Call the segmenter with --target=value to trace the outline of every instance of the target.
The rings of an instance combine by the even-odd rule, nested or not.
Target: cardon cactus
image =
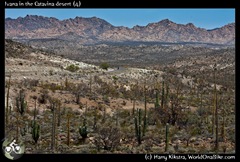
[[[169,151],[168,150],[169,144],[169,125],[167,122],[166,127],[166,133],[165,137],[166,135],[165,139],[166,137],[165,142],[165,152]]]
[[[11,75],[10,75],[8,84],[7,89],[7,96],[6,107],[5,120],[5,124],[6,122],[5,126],[9,125],[8,124],[8,120],[9,112],[8,107],[9,109],[9,94],[11,83]],[[11,107],[10,110],[11,112]]]
[[[157,89],[156,91],[156,95],[155,108],[159,108],[160,107],[159,100],[159,93]]]
[[[214,71],[214,99],[215,115],[215,126],[216,124],[215,130],[216,128],[215,133],[215,137],[216,135],[215,140],[215,148],[216,152],[218,152],[219,146],[218,131],[218,105],[219,107],[218,102],[218,98],[216,86],[216,75],[215,77],[216,73],[215,75],[217,69],[216,68],[215,66]]]
[[[36,123],[38,122],[34,121],[33,122],[32,135],[32,137],[36,144],[38,140],[40,135],[40,125]]]
[[[164,108],[164,102],[165,104],[164,97],[165,93],[164,84],[164,80],[162,83],[162,90],[161,103],[161,108]]]
[[[16,106],[18,111],[22,116],[26,110],[27,104],[26,100],[25,102],[25,97],[24,90],[20,90],[19,96],[17,97],[16,98]]]
[[[141,109],[137,109],[137,113],[135,114],[138,114],[134,117],[135,129],[136,137],[139,145],[140,145],[142,141],[142,137],[145,135],[146,127],[146,123],[147,117],[145,117],[142,119],[142,111]],[[142,126],[142,121],[143,119],[143,124]]]
[[[135,122],[135,130],[138,143],[139,144],[141,144],[141,136],[142,138],[141,131],[141,116],[142,112],[141,114],[141,109],[137,109],[138,114],[138,118],[137,120],[137,115],[134,120]]]
[[[79,132],[83,139],[87,138],[87,134],[88,134],[86,123],[86,119],[83,120],[83,125],[79,127]]]

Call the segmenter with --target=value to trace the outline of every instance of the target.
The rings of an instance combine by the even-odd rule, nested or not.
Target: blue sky
[[[176,23],[181,24],[193,23],[195,26],[207,29],[211,29],[224,26],[229,23],[235,22],[235,9],[215,9],[217,8],[211,9],[48,9],[41,8],[37,9],[5,9],[5,18],[9,17],[13,18],[24,17],[28,14],[29,15],[39,15],[49,17],[55,17],[60,20],[71,18],[75,18],[76,16],[83,17],[91,17],[95,16],[103,19],[116,26],[124,26],[132,28],[133,26],[138,25],[144,26],[152,22],[156,22],[160,21],[164,19],[168,19]]]

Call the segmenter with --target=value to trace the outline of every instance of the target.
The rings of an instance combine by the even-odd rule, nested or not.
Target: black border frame
[[[235,160],[239,160],[238,154],[238,149],[237,147],[239,142],[237,134],[238,134],[238,129],[236,129],[240,119],[237,118],[238,113],[237,104],[238,99],[237,88],[238,90],[237,73],[239,72],[239,68],[237,67],[237,63],[239,60],[238,52],[239,38],[239,32],[237,30],[239,19],[240,10],[239,9],[236,1],[224,1],[224,3],[220,1],[218,3],[214,2],[210,5],[208,1],[197,1],[183,2],[178,0],[177,2],[172,1],[168,1],[150,0],[146,0],[138,1],[134,3],[129,3],[130,1],[127,2],[123,1],[107,1],[109,2],[99,1],[95,2],[92,0],[81,0],[81,7],[78,9],[85,8],[145,8],[234,8],[235,10],[236,39],[235,40],[236,54],[235,52],[236,58],[235,68],[236,72],[235,78],[236,80],[235,105],[236,117],[235,115],[236,123],[235,127],[236,135],[235,133],[236,139],[235,147],[236,153],[234,154],[223,154],[226,155],[235,155]],[[22,156],[19,160],[32,160],[30,161],[39,160],[55,161],[62,160],[69,160],[67,161],[74,160],[79,161],[88,160],[93,161],[91,160],[96,160],[100,161],[105,160],[137,160],[135,161],[141,160],[145,160],[145,154],[27,154]],[[0,89],[1,87],[1,92],[2,106],[0,114],[1,115],[0,120],[1,118],[0,131],[0,139],[2,144],[4,136],[4,124],[5,120],[4,116],[5,98],[4,99],[5,93],[5,87],[4,89],[5,81],[5,57],[4,53],[5,35],[4,30],[1,30],[2,37],[1,42],[2,51],[1,51],[3,59],[0,59],[2,61],[1,65],[3,65],[1,73],[2,75],[1,84]],[[15,7],[5,7],[5,1],[10,2],[19,2],[15,0],[6,0],[0,2],[3,9],[1,11],[3,16],[1,21],[4,26],[5,14],[5,8],[17,8]],[[0,159],[5,160],[9,160],[1,153]],[[74,0],[64,0],[60,2],[70,2]],[[40,8],[38,7],[26,7],[29,8]],[[186,154],[174,154],[177,155],[188,155]],[[48,2],[55,2],[52,0],[48,0]],[[16,7],[19,8],[27,8],[25,7]],[[43,7],[46,8],[54,8],[52,7]],[[56,8],[64,8],[62,7],[53,7]],[[43,2],[45,0],[38,0]],[[71,8],[70,6],[65,8]],[[25,0],[20,0],[23,2]],[[161,155],[166,155],[165,153]]]

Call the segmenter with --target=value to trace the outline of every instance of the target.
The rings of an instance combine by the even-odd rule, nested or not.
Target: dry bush
[[[113,125],[106,125],[105,123],[105,125],[98,127],[97,130],[98,133],[96,137],[95,138],[94,143],[98,149],[98,150],[103,149],[109,151],[113,151],[120,143],[121,133],[119,128]]]
[[[41,93],[38,99],[38,102],[42,104],[46,104],[47,102],[48,97],[49,98],[48,92],[49,94],[48,90],[44,89],[43,89],[40,91]]]

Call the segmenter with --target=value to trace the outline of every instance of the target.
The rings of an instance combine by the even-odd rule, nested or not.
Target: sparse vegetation
[[[131,61],[135,63],[127,61],[117,69],[108,70],[109,65],[102,74],[101,68],[72,60],[68,60],[52,55],[50,56],[42,51],[35,51],[36,55],[26,53],[24,58],[17,55],[13,58],[6,57],[6,70],[15,69],[11,74],[11,78],[7,79],[6,89],[6,119],[11,120],[5,130],[11,136],[19,138],[25,142],[27,153],[145,153],[211,153],[215,152],[222,153],[235,153],[235,83],[234,79],[235,75],[234,62],[233,49],[217,49],[218,55],[214,54],[214,49],[183,47],[186,53],[190,51],[202,54],[190,55],[175,59],[163,65],[156,61],[155,56],[145,55],[147,61],[152,60],[151,64],[145,63],[145,69],[140,68],[144,62]],[[166,54],[172,47],[161,47],[157,45],[149,47],[122,47],[122,49],[134,49],[131,57],[135,57],[136,51],[140,50],[152,52],[161,51]],[[114,68],[120,64],[107,60]],[[60,68],[69,65],[68,71]],[[174,56],[179,54],[180,50],[172,53]],[[217,67],[217,72],[212,68],[215,63]],[[55,69],[53,73],[49,73],[51,69]],[[116,45],[115,50],[120,49]],[[160,60],[165,59],[165,55]],[[22,65],[18,66],[20,61]]]

